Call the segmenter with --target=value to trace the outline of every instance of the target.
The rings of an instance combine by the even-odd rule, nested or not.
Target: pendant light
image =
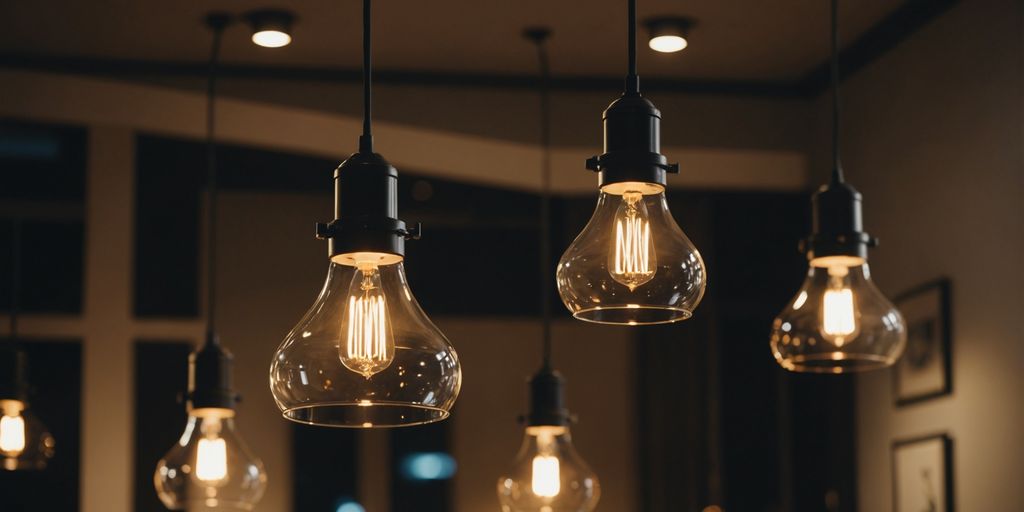
[[[660,151],[660,111],[640,94],[636,64],[636,0],[628,0],[628,41],[629,67],[624,94],[607,108],[603,114],[604,136],[604,154],[587,159],[587,168],[598,173],[600,192],[596,209],[590,221],[562,256],[557,272],[558,289],[563,302],[577,319],[593,322],[626,325],[671,323],[689,318],[702,298],[706,283],[706,271],[701,255],[672,218],[665,196],[666,173],[678,173],[678,164],[669,164]]]
[[[831,0],[831,79],[833,92],[833,164],[830,182],[819,189],[812,197],[813,234],[801,245],[809,261],[808,275],[796,296],[775,319],[771,336],[771,347],[777,362],[786,369],[799,372],[840,373],[881,368],[892,365],[902,354],[906,341],[906,330],[904,318],[871,281],[867,259],[868,247],[877,245],[877,240],[865,233],[862,226],[861,194],[845,182],[839,154],[839,99],[838,0]]]
[[[23,470],[43,470],[54,454],[55,441],[44,424],[30,410],[27,357],[18,340],[17,322],[19,313],[21,238],[21,220],[15,220],[13,224],[11,302],[9,340],[0,346],[0,428],[0,470],[10,471]]]
[[[403,265],[405,240],[419,238],[420,227],[408,228],[397,216],[397,170],[374,151],[371,130],[371,1],[363,0],[363,22],[364,124],[358,151],[342,163],[334,173],[335,201],[335,221],[317,226],[317,237],[328,241],[329,263],[327,279],[314,305],[287,336],[274,355],[270,370],[270,387],[277,405],[288,420],[315,425],[364,428],[405,426],[434,422],[447,418],[461,387],[461,371],[457,354],[447,339],[425,314],[410,291]]]
[[[543,365],[530,381],[530,413],[524,418],[526,424],[523,443],[511,467],[498,481],[497,493],[503,512],[589,512],[595,508],[600,498],[600,487],[598,478],[576,451],[570,436],[570,415],[565,406],[564,390],[565,380],[552,366],[551,310],[548,271],[550,259],[550,179],[551,169],[550,146],[549,69],[545,43],[551,32],[543,28],[533,28],[526,31],[525,36],[536,43],[541,66],[541,135],[543,151],[540,229],[541,261],[541,297],[543,324]]]
[[[216,282],[215,271],[217,172],[214,136],[216,79],[222,35],[230,19],[226,14],[214,13],[207,16],[207,23],[213,34],[207,95],[207,164],[208,170],[207,241],[207,334],[204,344],[189,356],[188,392],[186,396],[188,419],[183,433],[179,440],[158,463],[154,476],[155,487],[161,501],[170,510],[252,510],[265,492],[267,477],[262,462],[252,454],[235,429],[235,406],[238,396],[232,385],[232,355],[220,344],[215,327]]]

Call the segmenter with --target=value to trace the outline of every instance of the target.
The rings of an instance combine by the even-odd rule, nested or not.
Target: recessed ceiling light
[[[676,53],[688,47],[688,33],[696,23],[692,18],[678,17],[660,17],[649,19],[645,23],[650,33],[649,46],[653,50],[664,53]]]
[[[291,12],[277,9],[269,9],[247,13],[246,18],[252,26],[253,31],[252,38],[253,43],[263,47],[272,48],[278,48],[289,45],[292,41],[291,32],[291,26],[295,20],[295,16]]]

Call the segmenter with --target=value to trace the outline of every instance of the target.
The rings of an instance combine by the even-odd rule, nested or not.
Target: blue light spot
[[[433,452],[435,453],[416,453],[406,456],[402,463],[402,470],[405,477],[412,480],[445,480],[453,477],[457,469],[457,465],[454,459],[449,455],[445,453]]]
[[[353,501],[347,500],[341,502],[337,508],[335,512],[365,512],[365,509],[359,504]]]

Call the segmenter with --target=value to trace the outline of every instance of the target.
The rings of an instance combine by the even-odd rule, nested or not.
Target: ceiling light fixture
[[[254,43],[260,46],[270,48],[278,48],[286,46],[292,42],[291,27],[295,20],[295,16],[291,12],[280,9],[267,9],[249,12],[243,17],[250,23],[253,32],[251,38]]]
[[[867,262],[868,248],[877,245],[877,240],[863,231],[861,194],[845,182],[839,151],[839,52],[837,0],[831,0],[831,82],[833,93],[833,162],[830,182],[819,189],[812,197],[813,233],[801,246],[809,261],[808,275],[796,296],[774,320],[770,343],[777,362],[786,369],[798,372],[841,373],[882,368],[892,365],[902,354],[906,341],[905,321],[900,313],[876,287],[871,280]]]
[[[550,225],[550,190],[551,174],[549,85],[550,79],[549,63],[545,42],[551,34],[547,28],[531,28],[523,34],[537,45],[541,74],[541,106],[542,184],[540,226],[541,266],[540,274],[543,335],[543,365],[530,381],[530,412],[525,418],[526,426],[522,445],[510,470],[498,479],[497,494],[504,512],[550,511],[573,512],[589,512],[595,508],[600,498],[600,485],[596,475],[579,455],[572,442],[569,429],[570,415],[565,406],[564,388],[565,380],[552,366],[551,304],[549,271],[551,258]]]
[[[685,49],[688,45],[689,33],[696,24],[694,19],[686,17],[658,17],[649,19],[644,22],[649,32],[649,48],[662,53],[674,53]]]
[[[700,254],[673,219],[665,199],[666,173],[678,173],[678,164],[669,164],[660,151],[660,111],[640,93],[636,62],[636,0],[628,0],[629,65],[624,94],[607,108],[603,114],[604,134],[604,154],[587,159],[587,169],[598,173],[600,193],[596,209],[588,224],[565,252],[558,265],[557,284],[563,302],[576,318],[592,322],[626,325],[657,324],[681,321],[690,317],[702,298],[706,282],[706,270]]]
[[[457,354],[443,333],[426,316],[409,289],[403,265],[405,240],[419,238],[420,226],[409,228],[398,217],[397,191],[398,171],[374,151],[371,124],[371,1],[363,0],[363,77],[364,123],[358,151],[342,163],[334,173],[335,201],[335,221],[317,225],[317,238],[327,239],[330,263],[326,283],[311,309],[286,337],[272,358],[269,383],[276,403],[287,420],[316,425],[364,428],[407,426],[435,422],[447,418],[461,388],[461,369]]]
[[[216,145],[214,140],[216,79],[222,36],[231,19],[227,14],[210,13],[205,21],[213,34],[207,88],[207,236],[207,331],[204,344],[189,356],[189,388],[186,397],[188,420],[181,438],[158,463],[154,476],[155,487],[161,501],[171,510],[188,510],[204,508],[251,510],[261,498],[266,487],[267,477],[262,462],[252,454],[235,429],[234,420],[238,394],[233,388],[232,369],[233,357],[220,343],[215,329],[216,281],[216,209],[217,187]]]
[[[16,218],[13,224],[11,302],[9,340],[0,347],[0,411],[0,470],[10,471],[25,470],[43,470],[54,454],[55,441],[45,425],[34,415],[29,407],[28,361],[27,356],[18,339],[17,321],[19,316],[21,265],[21,220]]]

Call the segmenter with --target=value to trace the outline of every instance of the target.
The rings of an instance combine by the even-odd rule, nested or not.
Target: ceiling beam
[[[205,97],[202,93],[81,76],[46,74],[28,71],[0,70],[0,83],[4,83],[4,101],[0,103],[0,117],[91,126],[111,125],[128,127],[133,131],[200,140],[204,135]],[[396,167],[415,173],[467,183],[532,191],[540,190],[541,174],[523,171],[541,160],[540,146],[379,121],[374,126],[380,149]],[[359,118],[228,98],[218,100],[218,141],[340,159],[353,149],[362,126]],[[671,187],[707,189],[800,191],[806,189],[808,178],[806,157],[802,152],[688,147],[665,147],[663,152],[680,163],[682,172],[668,181]],[[567,195],[592,193],[597,184],[596,174],[583,171],[585,158],[600,151],[600,147],[555,147],[552,154],[554,192]],[[338,141],[353,141],[351,146]]]

